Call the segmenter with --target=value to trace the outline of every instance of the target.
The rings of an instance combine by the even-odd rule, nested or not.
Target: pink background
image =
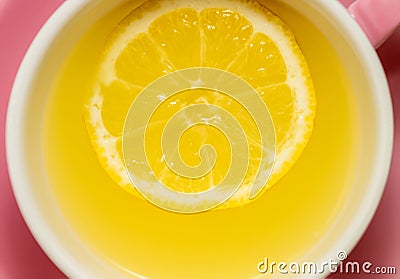
[[[0,0],[0,279],[56,279],[65,277],[53,264],[40,248],[28,230],[18,209],[12,192],[7,170],[5,155],[4,134],[7,105],[13,81],[20,63],[33,38],[45,21],[62,2],[62,0]],[[395,121],[395,145],[392,166],[387,186],[378,210],[367,231],[350,256],[350,260],[359,261],[369,261],[381,266],[396,266],[398,275],[350,275],[336,274],[329,278],[400,278],[400,221],[397,214],[400,210],[400,203],[398,199],[400,195],[400,84],[400,30],[398,30],[378,51],[388,77],[393,100]],[[348,5],[354,0],[341,0],[344,5]]]

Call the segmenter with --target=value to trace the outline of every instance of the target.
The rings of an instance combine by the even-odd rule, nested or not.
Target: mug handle
[[[375,48],[378,48],[400,25],[400,0],[357,0],[347,9],[350,13],[360,25],[368,37]]]

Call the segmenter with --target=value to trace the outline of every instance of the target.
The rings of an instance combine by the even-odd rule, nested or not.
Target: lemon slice
[[[293,34],[285,23],[266,8],[254,1],[214,0],[186,0],[150,0],[134,10],[120,22],[107,40],[101,59],[96,80],[84,109],[85,121],[90,138],[101,165],[117,184],[137,196],[141,196],[132,184],[127,173],[122,153],[122,138],[125,119],[132,103],[144,88],[157,79],[170,73],[187,68],[202,67],[220,69],[241,77],[253,87],[265,103],[272,117],[276,135],[276,158],[274,168],[265,190],[273,185],[288,172],[298,159],[307,144],[312,133],[316,102],[312,80],[305,60]],[[162,154],[158,150],[156,138],[161,135],[156,132],[146,140],[155,156],[153,164],[159,177],[172,187],[184,192],[204,191],[217,184],[223,177],[230,158],[221,159],[223,163],[215,164],[215,174],[200,182],[192,180],[178,183],[168,173],[167,167],[156,163]],[[216,92],[208,92],[204,91],[169,99],[166,106],[155,120],[156,125],[173,116],[170,112],[195,103],[213,104],[235,110],[235,103],[228,100]],[[224,149],[226,145],[225,139],[216,130],[197,127],[198,131],[186,134],[186,146],[191,146],[192,151],[205,144],[213,145],[222,154],[230,151]],[[250,164],[248,172],[243,184],[235,194],[218,208],[238,206],[250,202],[250,191],[255,170],[260,161],[255,150],[254,159]],[[183,152],[181,158],[190,165],[197,165],[198,156],[190,156]],[[247,131],[251,133],[251,126]]]

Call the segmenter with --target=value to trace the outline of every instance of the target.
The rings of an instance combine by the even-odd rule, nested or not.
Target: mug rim
[[[28,98],[32,93],[30,86],[34,81],[37,74],[35,70],[40,66],[40,62],[45,58],[46,52],[63,29],[74,17],[78,13],[89,4],[91,0],[69,0],[63,2],[42,27],[29,48],[20,66],[13,85],[8,106],[6,124],[6,156],[11,184],[19,208],[31,232],[41,247],[62,272],[69,276],[79,278],[91,278],[93,274],[70,254],[63,250],[63,246],[52,234],[47,226],[46,220],[40,215],[40,211],[30,193],[30,183],[27,173],[29,167],[24,158],[23,147],[25,142],[24,133],[24,125],[27,113]],[[378,159],[368,181],[362,203],[351,221],[353,226],[344,229],[342,234],[322,258],[335,258],[337,252],[345,249],[350,253],[367,228],[377,208],[385,187],[391,163],[394,132],[393,113],[390,92],[382,65],[375,51],[364,32],[347,11],[338,1],[330,1],[316,0],[309,4],[318,9],[319,14],[324,12],[339,26],[343,36],[349,39],[351,46],[358,52],[359,58],[363,63],[371,83],[371,90],[378,101],[375,105],[378,112],[378,142],[375,146]],[[321,278],[328,274],[323,274],[316,277]]]

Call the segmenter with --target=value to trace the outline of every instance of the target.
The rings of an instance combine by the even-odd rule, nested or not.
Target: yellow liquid
[[[352,111],[351,89],[346,81],[345,72],[336,53],[327,40],[312,24],[293,11],[278,3],[271,2],[270,9],[282,17],[293,30],[308,62],[315,83],[317,102],[317,111],[313,135],[301,158],[285,177],[255,201],[243,207],[213,211],[192,215],[186,215],[167,212],[133,196],[114,183],[100,165],[87,135],[82,113],[82,107],[93,76],[98,56],[102,49],[105,39],[120,18],[130,10],[129,5],[117,9],[103,18],[87,32],[73,50],[61,71],[52,91],[48,105],[44,132],[46,156],[46,163],[53,192],[62,213],[75,233],[88,247],[107,261],[121,268],[151,278],[251,278],[258,275],[257,264],[266,257],[271,261],[300,261],[324,235],[341,210],[351,186],[348,182],[354,167],[353,147],[357,142],[357,122]]]

